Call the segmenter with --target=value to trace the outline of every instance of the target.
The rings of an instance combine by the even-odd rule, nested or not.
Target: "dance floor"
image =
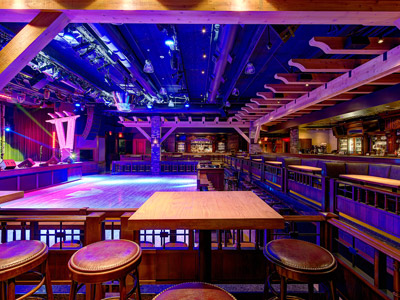
[[[197,175],[152,176],[134,175],[92,175],[90,176],[84,176],[81,180],[35,191],[26,193],[24,198],[1,204],[2,208],[80,208],[84,207],[97,208],[139,208],[155,191],[195,191],[197,186]]]

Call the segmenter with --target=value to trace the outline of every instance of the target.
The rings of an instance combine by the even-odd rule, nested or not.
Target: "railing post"
[[[385,289],[386,287],[387,275],[386,277],[387,271],[387,256],[381,252],[379,250],[375,249],[374,262],[374,286],[380,289]]]
[[[121,217],[121,233],[120,235],[121,239],[124,239],[132,241],[134,240],[134,231],[128,229],[128,219],[135,213],[131,212],[125,212]]]
[[[336,208],[336,193],[337,195],[336,186],[336,182],[335,178],[330,178],[329,181],[329,206],[327,207],[329,212],[336,213],[337,213]]]
[[[399,261],[394,260],[394,264],[393,279],[393,300],[400,300],[400,265]]]
[[[105,217],[105,213],[103,212],[95,212],[90,214],[86,217],[85,228],[85,246],[95,242],[101,241],[102,235],[102,229],[101,224]]]

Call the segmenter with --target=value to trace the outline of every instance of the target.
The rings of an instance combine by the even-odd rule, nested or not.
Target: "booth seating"
[[[271,287],[270,280],[273,274],[268,274],[264,292],[267,299],[269,288],[276,295],[275,299],[287,299],[287,279],[309,284],[308,285],[309,294],[313,294],[313,284],[327,282],[329,282],[332,299],[336,299],[336,291],[334,283],[334,277],[337,266],[336,258],[327,250],[317,245],[300,240],[288,239],[278,239],[270,242],[265,246],[264,255],[273,266],[280,278],[280,295]],[[295,299],[293,296],[289,299]]]
[[[131,241],[125,240],[107,240],[94,243],[82,248],[73,254],[69,261],[68,266],[72,280],[69,300],[75,299],[78,289],[78,283],[90,284],[90,289],[86,288],[86,294],[89,294],[89,298],[96,299],[104,298],[102,286],[102,283],[115,280],[119,280],[120,296],[121,300],[128,299],[136,290],[136,300],[141,299],[138,268],[142,258],[142,251],[139,245]],[[131,291],[127,292],[126,287],[126,279],[128,274],[134,278],[134,285]]]
[[[184,283],[173,286],[165,290],[159,294],[154,297],[153,300],[175,300],[179,299],[184,300],[216,300],[214,299],[223,300],[230,300],[237,299],[221,288],[214,285],[208,283],[196,282],[190,282],[188,283]]]
[[[11,300],[15,299],[15,278],[20,275],[27,273],[34,269],[39,268],[40,272],[34,272],[41,276],[41,280],[39,284],[29,292],[21,297],[24,298],[34,294],[44,283],[46,287],[47,297],[48,300],[53,300],[53,295],[49,270],[48,263],[48,248],[46,244],[40,241],[34,240],[19,240],[1,244],[0,245],[0,259],[1,263],[0,268],[0,290],[1,300],[5,296],[6,299]],[[5,291],[1,289],[5,287]]]

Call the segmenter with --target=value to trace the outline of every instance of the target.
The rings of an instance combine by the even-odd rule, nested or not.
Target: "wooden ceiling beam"
[[[289,65],[297,68],[303,72],[314,72],[335,73],[342,73],[350,71],[359,66],[369,61],[368,59],[291,59],[288,63]]]
[[[295,94],[304,94],[309,92],[315,88],[315,87],[308,86],[308,87],[304,85],[303,86],[297,85],[275,84],[265,84],[263,88],[268,89],[275,93]]]
[[[265,100],[273,100],[271,101],[281,100],[285,101],[286,100],[292,100],[296,99],[302,95],[303,94],[285,94],[285,92],[282,96],[284,97],[278,97],[272,92],[257,92],[256,95],[263,98]]]
[[[309,42],[310,46],[318,47],[327,54],[333,54],[356,55],[379,55],[399,45],[400,45],[400,38],[394,37],[383,37],[383,42],[379,43],[380,38],[376,37],[368,37],[369,43],[368,45],[361,49],[345,49],[346,40],[352,37],[313,37]]]
[[[5,47],[0,52],[0,91],[27,65],[27,64],[69,23],[69,19],[64,13],[58,12],[40,12],[34,19],[15,35],[11,41],[7,43]]]
[[[274,77],[279,80],[286,84],[291,85],[321,85],[326,83],[342,75],[343,74],[337,74],[333,73],[329,74],[317,73],[311,73],[312,79],[306,80],[299,80],[299,75],[303,73],[277,73]],[[372,82],[366,84],[368,85],[394,85],[400,83],[400,73],[395,73],[384,77]]]
[[[393,26],[394,22],[399,19],[400,3],[396,1],[385,1],[367,0],[338,1],[322,0],[317,2],[312,0],[292,0],[278,1],[274,0],[262,1],[257,0],[237,1],[214,0],[196,1],[148,0],[144,1],[118,0],[82,0],[78,1],[58,0],[2,0],[0,4],[0,22],[30,22],[39,11],[64,11],[73,23],[150,23],[183,24],[187,23],[206,24],[323,24],[348,24],[376,26]]]
[[[384,53],[354,69],[331,81],[325,85],[321,86],[286,105],[277,109],[254,122],[256,126],[262,125],[266,123],[287,115],[293,111],[297,111],[322,102],[349,91],[386,76],[400,71],[400,45]]]
[[[293,100],[281,100],[278,98],[273,99],[275,100],[266,100],[258,98],[251,98],[250,101],[257,105],[262,106],[280,106],[288,103],[292,101]],[[251,103],[247,103],[246,106],[249,106],[250,104]]]

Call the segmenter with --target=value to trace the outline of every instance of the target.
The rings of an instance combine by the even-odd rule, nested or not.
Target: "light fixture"
[[[153,103],[149,101],[147,104],[147,108],[150,109],[154,108],[153,107]]]
[[[189,108],[190,106],[190,104],[188,100],[186,100],[184,104],[185,109],[186,108]]]
[[[378,44],[382,44],[384,41],[383,37],[380,36],[378,39]]]
[[[204,59],[208,56],[204,53],[203,56]]]
[[[234,88],[232,92],[233,97],[234,96],[238,96],[239,94],[239,90],[236,88]]]
[[[272,47],[272,45],[270,37],[270,26],[268,26],[268,39],[267,48],[269,51]]]
[[[65,41],[69,42],[67,43],[73,43],[71,42],[76,41],[75,36],[74,36],[72,31],[70,29],[66,28],[67,29],[64,29],[63,37]]]
[[[168,107],[172,108],[176,106],[175,105],[172,99],[170,99],[168,103]]]
[[[122,92],[118,91],[119,92],[113,91],[112,93],[113,97],[113,101],[118,111],[127,112],[131,112],[134,107],[134,103],[135,99],[134,95],[131,95],[125,91]]]
[[[11,130],[11,129],[8,125],[6,128],[5,126],[5,131],[8,132],[12,131]]]
[[[161,87],[160,92],[159,90],[160,95],[167,95],[167,90],[163,87]]]
[[[309,85],[310,84],[306,83],[305,86],[308,87]]]
[[[145,64],[143,68],[143,71],[146,73],[154,73],[154,68],[150,60],[145,60]]]
[[[203,34],[206,33],[206,27],[204,25],[202,28],[202,32]]]
[[[76,104],[75,102],[75,107],[81,107],[81,104],[77,102]]]
[[[225,107],[229,107],[227,108],[231,107],[231,105],[229,101],[227,100],[225,104]]]
[[[168,39],[165,41],[165,45],[171,47],[175,44],[173,39]]]
[[[205,74],[205,71],[203,70],[202,69],[201,74]]]
[[[255,68],[253,64],[249,62],[249,64],[248,62],[245,68],[245,73],[246,75],[250,75],[255,73]]]

